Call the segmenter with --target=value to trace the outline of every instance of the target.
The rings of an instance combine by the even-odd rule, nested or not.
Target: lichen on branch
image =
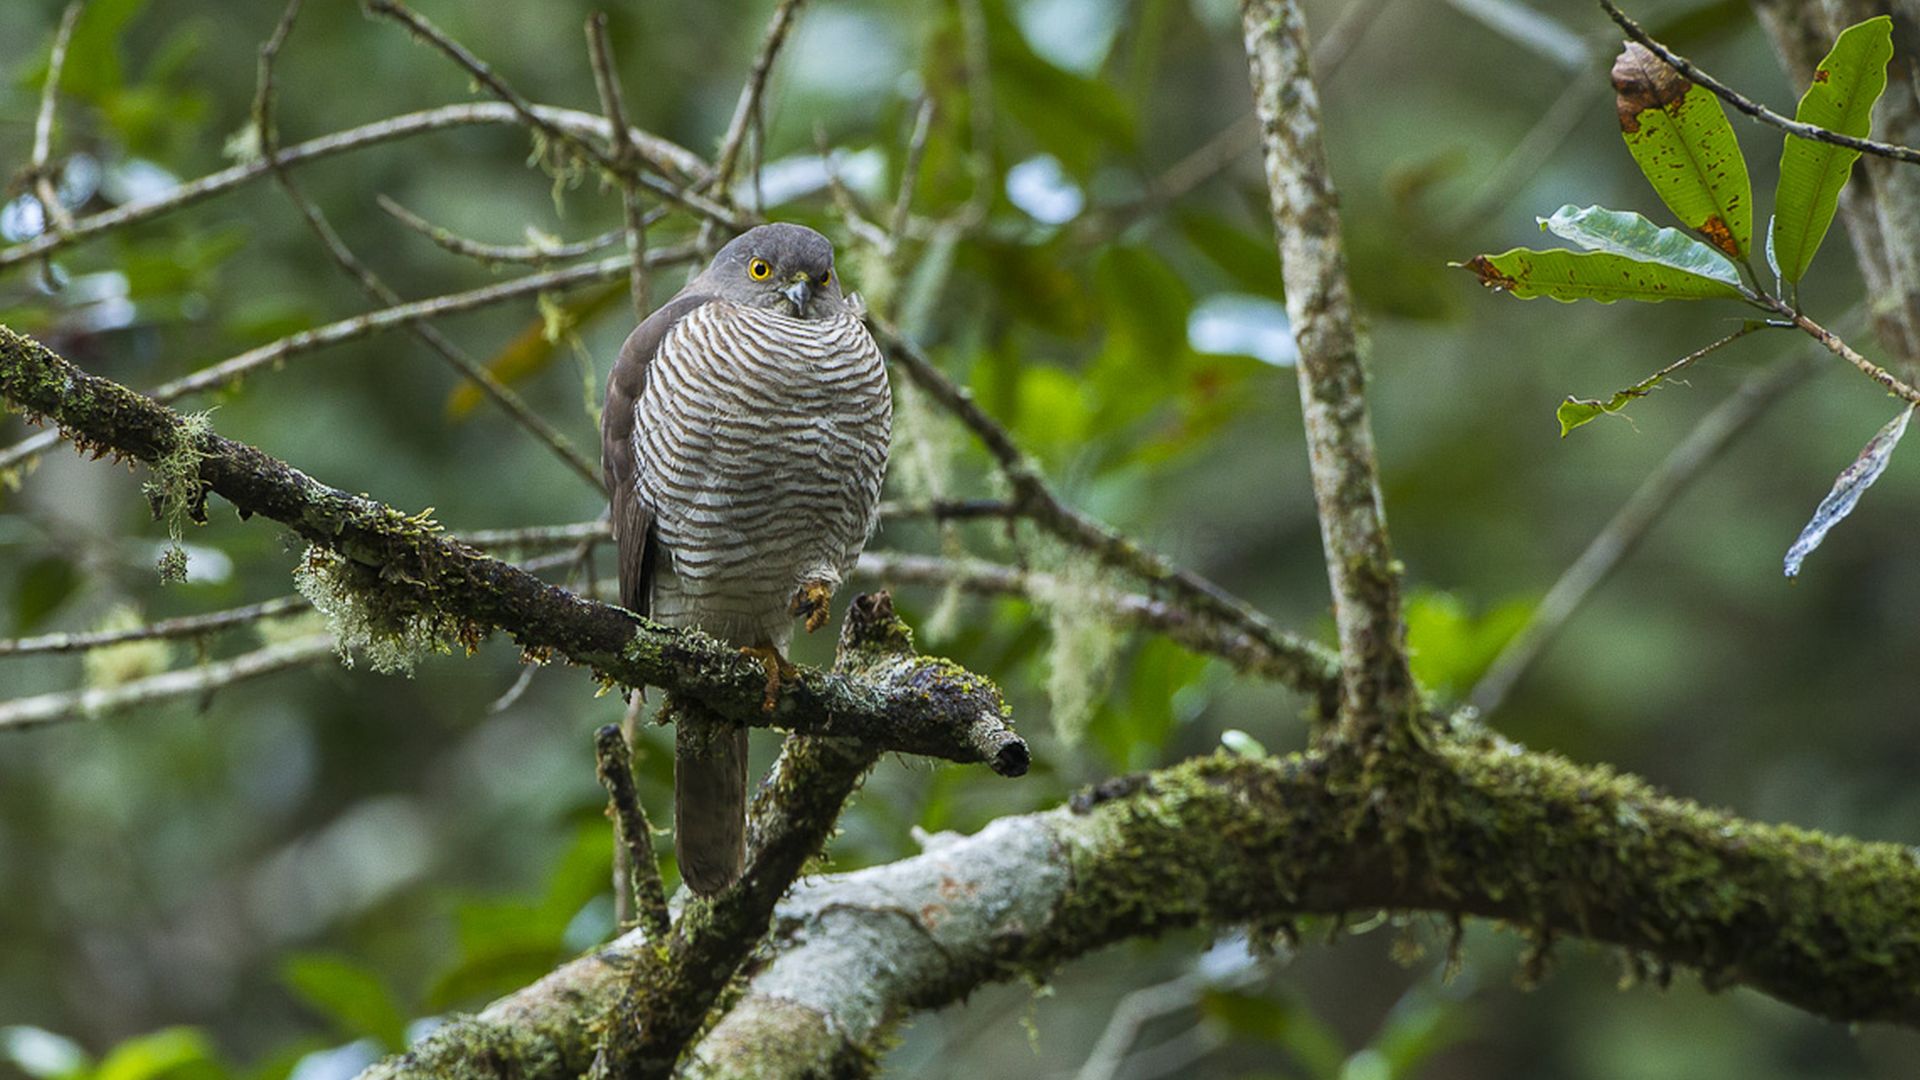
[[[937,658],[918,657],[876,679],[807,669],[785,686],[773,711],[763,710],[765,679],[760,666],[704,634],[665,628],[612,606],[588,600],[441,534],[432,520],[329,487],[254,447],[224,438],[139,393],[79,369],[33,339],[0,325],[0,396],[40,418],[58,423],[63,434],[83,448],[156,462],[175,452],[189,435],[197,445],[200,492],[220,495],[245,517],[257,514],[279,522],[330,554],[308,580],[339,614],[347,638],[378,646],[377,662],[400,663],[419,648],[458,642],[471,648],[491,629],[505,630],[526,651],[557,655],[623,685],[653,685],[687,696],[731,722],[854,739],[874,748],[988,765],[1003,775],[1020,776],[1028,764],[1026,744],[1008,726],[1003,701],[991,682]]]

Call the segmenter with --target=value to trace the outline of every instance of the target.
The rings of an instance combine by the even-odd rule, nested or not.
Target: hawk
[[[602,422],[604,476],[610,499],[622,605],[666,625],[704,630],[756,657],[768,669],[768,707],[792,669],[784,657],[798,617],[811,632],[827,622],[829,602],[873,530],[889,451],[892,405],[885,364],[853,301],[842,293],[829,239],[801,225],[774,223],[753,228],[724,246],[706,269],[639,325],[625,341],[610,376]],[[674,845],[682,878],[696,894],[713,894],[736,881],[744,868],[748,729],[676,725]]]

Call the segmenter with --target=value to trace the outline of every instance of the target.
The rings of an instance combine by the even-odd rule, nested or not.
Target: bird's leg
[[[790,613],[796,617],[805,617],[804,627],[810,633],[815,632],[828,623],[833,587],[825,582],[817,580],[805,582],[794,594],[790,606]]]
[[[770,713],[774,710],[783,684],[798,678],[798,669],[782,656],[777,647],[770,645],[745,646],[740,649],[741,654],[758,662],[765,671],[766,679],[763,701],[763,710]]]

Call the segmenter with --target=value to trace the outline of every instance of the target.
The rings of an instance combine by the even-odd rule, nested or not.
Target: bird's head
[[[823,235],[807,227],[788,223],[772,223],[752,228],[723,247],[701,277],[716,296],[746,306],[771,309],[799,318],[816,318],[838,313],[845,306],[834,264],[833,244]]]

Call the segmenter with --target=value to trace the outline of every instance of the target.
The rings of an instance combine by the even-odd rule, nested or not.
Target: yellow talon
[[[798,678],[798,669],[781,655],[777,649],[769,645],[741,647],[740,654],[760,663],[766,674],[762,710],[770,713],[775,709],[783,684]]]
[[[805,618],[804,627],[810,633],[815,632],[827,623],[830,613],[830,604],[833,593],[832,587],[820,581],[811,581],[802,585],[793,597],[790,607],[791,615]]]

